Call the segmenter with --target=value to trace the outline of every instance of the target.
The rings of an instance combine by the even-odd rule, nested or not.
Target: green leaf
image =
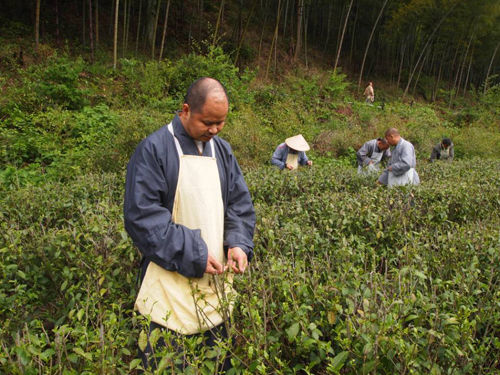
[[[129,369],[131,370],[136,368],[140,365],[142,364],[142,359],[137,358],[133,360],[130,363]]]
[[[146,332],[143,330],[142,329],[139,335],[138,343],[139,349],[143,352],[144,352],[147,346],[148,340]]]
[[[340,371],[344,364],[348,358],[349,354],[350,353],[346,351],[342,351],[334,357],[329,366],[328,365],[330,371],[336,372]]]
[[[286,332],[290,341],[294,339],[297,335],[299,331],[300,328],[299,323],[295,323],[287,329]]]
[[[366,374],[370,372],[375,369],[376,362],[375,360],[371,360],[371,361],[365,363],[362,368],[361,370],[363,374]]]
[[[73,349],[74,352],[79,355],[85,358],[90,361],[92,360],[92,354],[90,353],[85,352],[79,347],[77,347]]]

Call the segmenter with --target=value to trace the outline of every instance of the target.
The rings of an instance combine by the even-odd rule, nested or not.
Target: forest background
[[[500,344],[500,236],[500,150],[500,3],[492,0],[465,1],[451,0],[292,0],[135,0],[4,0],[0,5],[0,248],[2,280],[0,286],[0,371],[8,374],[65,373],[130,373],[141,367],[135,357],[138,343],[143,346],[145,319],[133,313],[139,255],[122,227],[123,174],[129,157],[140,140],[170,120],[182,103],[184,91],[193,80],[204,75],[216,77],[228,87],[232,109],[222,136],[230,142],[244,172],[257,210],[256,256],[249,273],[236,282],[240,293],[231,333],[237,345],[232,350],[234,373],[411,373],[490,374],[499,372]],[[382,135],[387,127],[396,127],[415,145],[422,186],[409,189],[374,189],[374,180],[356,175],[354,153],[365,141]],[[310,142],[315,167],[284,175],[268,165],[271,153],[284,138],[300,133]],[[445,136],[454,140],[457,160],[452,164],[427,164],[430,148]],[[190,373],[214,373],[217,352],[193,350],[189,351]],[[376,102],[366,106],[362,93],[368,81],[374,81]],[[168,356],[158,366],[171,369],[176,359]]]

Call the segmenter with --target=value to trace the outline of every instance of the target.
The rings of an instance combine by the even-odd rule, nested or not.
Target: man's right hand
[[[289,164],[286,164],[286,168],[290,170],[293,170],[293,166]]]
[[[214,275],[221,274],[223,271],[223,265],[216,260],[209,252],[208,255],[206,268],[205,273],[206,273]]]

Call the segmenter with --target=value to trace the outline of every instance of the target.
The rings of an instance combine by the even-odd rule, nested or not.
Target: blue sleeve
[[[144,257],[149,261],[153,261],[165,269],[177,272],[187,277],[203,277],[206,267],[208,252],[207,246],[202,239],[200,230],[192,230],[184,226],[173,223],[171,213],[166,206],[166,196],[169,186],[154,145],[144,140],[136,150],[127,167],[124,207],[124,216],[125,228]]]
[[[253,256],[253,249],[254,245],[253,240],[254,231],[256,220],[255,213],[251,197],[247,186],[239,166],[234,156],[231,151],[229,159],[228,174],[228,182],[229,186],[228,190],[227,205],[224,223],[224,248],[239,247],[247,254],[248,260],[251,260]]]
[[[281,170],[285,168],[286,164],[285,156],[286,152],[286,147],[280,147],[283,145],[279,145],[276,149],[272,156],[271,163],[272,164],[276,166]]]
[[[308,159],[305,153],[306,152],[299,152],[299,159],[298,161],[300,165],[306,165],[308,161]]]

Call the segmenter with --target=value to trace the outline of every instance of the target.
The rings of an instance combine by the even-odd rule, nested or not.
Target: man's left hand
[[[227,267],[232,269],[236,274],[243,273],[248,265],[248,261],[246,253],[239,247],[228,248],[228,256]]]
[[[310,159],[307,163],[308,166],[312,166],[313,163]]]

